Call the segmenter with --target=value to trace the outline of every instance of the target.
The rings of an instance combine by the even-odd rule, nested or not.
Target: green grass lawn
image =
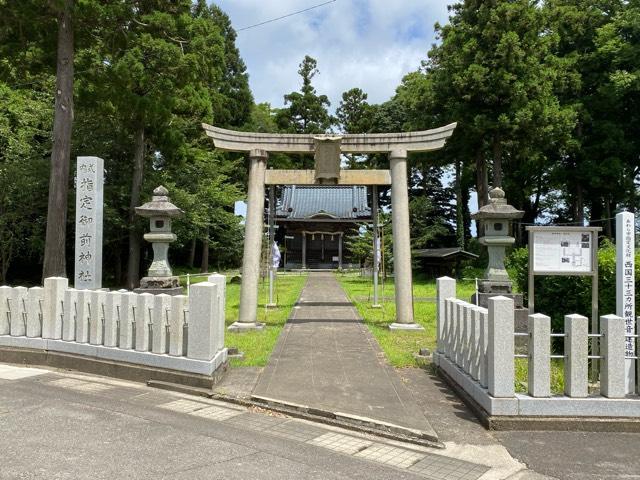
[[[364,321],[385,353],[390,364],[395,367],[418,366],[413,356],[421,348],[427,347],[433,351],[436,345],[436,302],[414,302],[415,321],[424,327],[425,331],[390,331],[387,326],[395,320],[395,304],[393,300],[388,299],[384,301],[382,308],[371,308],[371,301],[365,300],[372,296],[373,287],[371,278],[363,277],[358,274],[337,274],[338,280],[355,305]],[[418,278],[414,278],[413,291],[415,298],[436,297],[436,284],[434,279]],[[457,297],[468,300],[475,291],[475,281],[457,281]],[[393,279],[387,279],[384,284],[384,289],[380,288],[380,296],[388,298],[395,295]]]
[[[277,303],[277,308],[266,309],[265,306],[268,301],[268,281],[260,281],[259,289],[258,321],[266,324],[265,330],[237,333],[225,332],[225,346],[230,347],[236,347],[245,354],[243,360],[232,360],[232,366],[265,366],[274,347],[277,339],[306,281],[306,275],[300,274],[278,274],[275,291],[275,296]],[[237,275],[237,271],[234,272],[224,272],[227,276],[225,320],[227,326],[238,320],[240,292],[240,283],[229,283],[234,274]],[[206,281],[206,277],[194,277],[189,279],[191,284]],[[182,277],[181,283],[186,289],[186,278]]]

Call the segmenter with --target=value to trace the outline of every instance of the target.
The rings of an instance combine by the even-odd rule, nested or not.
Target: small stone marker
[[[616,215],[616,248],[617,252],[616,265],[616,315],[623,318],[625,322],[625,335],[635,335],[636,330],[635,323],[635,223],[634,214],[629,212],[622,212]],[[626,359],[625,364],[625,383],[627,393],[634,393],[635,382],[634,359]],[[627,337],[624,341],[626,358],[635,356],[635,339]]]
[[[102,272],[103,199],[104,177],[103,159],[96,157],[78,157],[76,179],[76,226],[75,249],[75,278],[74,285],[76,289],[101,289]]]

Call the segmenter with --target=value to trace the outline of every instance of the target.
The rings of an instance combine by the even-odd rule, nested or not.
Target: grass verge
[[[415,321],[424,327],[425,331],[390,331],[387,326],[395,320],[395,304],[392,299],[395,293],[393,279],[387,279],[380,291],[380,297],[388,299],[382,303],[382,308],[371,308],[372,301],[366,300],[372,297],[372,280],[355,273],[337,274],[338,280],[357,309],[364,322],[375,337],[385,354],[390,364],[395,367],[418,366],[413,356],[421,348],[434,349],[436,344],[436,327],[435,323],[436,311],[436,284],[434,279],[426,279],[418,277],[414,279],[413,290],[414,297],[420,299],[434,298],[434,301],[414,301],[414,309]],[[457,298],[469,299],[475,291],[475,283],[471,281],[457,281]]]

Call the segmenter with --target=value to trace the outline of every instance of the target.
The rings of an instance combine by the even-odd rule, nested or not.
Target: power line
[[[294,12],[275,18],[245,27],[235,30],[238,32],[246,30],[260,26],[280,20],[286,18],[300,14],[335,2],[338,0],[331,0],[326,2],[312,6],[308,8],[298,11]]]

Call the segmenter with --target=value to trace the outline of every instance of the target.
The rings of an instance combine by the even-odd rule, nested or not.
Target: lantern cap
[[[506,220],[523,218],[524,211],[521,211],[508,204],[506,199],[504,190],[498,187],[495,187],[489,193],[489,203],[486,205],[480,208],[478,212],[474,213],[471,217],[476,220],[495,219],[502,219]]]
[[[162,216],[174,218],[184,215],[183,211],[170,202],[167,189],[162,185],[154,189],[152,199],[151,201],[146,203],[139,207],[135,207],[136,214],[145,217]]]

